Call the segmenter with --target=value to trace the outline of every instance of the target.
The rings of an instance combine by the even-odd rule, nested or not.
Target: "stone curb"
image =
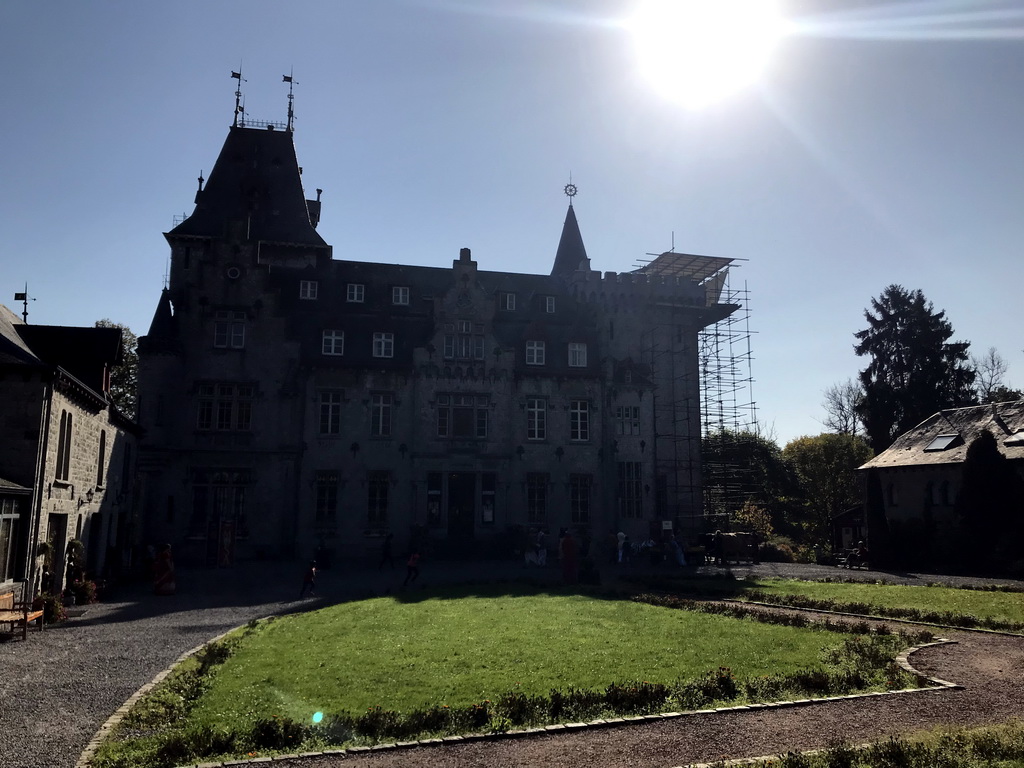
[[[910,654],[927,647],[958,643],[954,640],[939,638],[932,642],[908,648],[896,657],[896,663],[906,671],[932,684],[930,687],[834,696],[810,699],[740,705],[711,709],[598,719],[590,722],[557,724],[496,733],[482,733],[459,735],[405,742],[397,742],[335,750],[255,758],[251,760],[216,763],[187,764],[177,768],[219,768],[333,755],[354,755],[374,751],[392,751],[403,749],[527,737],[543,734],[563,733],[589,729],[684,718],[692,716],[756,710],[769,710],[812,705],[834,701],[931,692],[946,689],[963,689],[961,685],[924,675],[913,668],[909,661]],[[721,766],[734,766],[751,765],[768,760],[777,759],[777,754],[761,757],[692,764],[678,768],[717,768]],[[199,650],[201,646],[183,656],[186,658]],[[814,754],[826,750],[814,750],[805,754]],[[86,764],[75,768],[89,768]]]

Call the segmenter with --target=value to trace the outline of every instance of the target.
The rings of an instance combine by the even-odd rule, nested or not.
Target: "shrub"
[[[626,714],[643,713],[652,712],[662,707],[668,697],[669,691],[668,687],[662,684],[644,681],[639,683],[634,682],[622,684],[612,683],[606,688],[604,697],[606,703],[613,712]]]
[[[67,614],[62,601],[61,596],[48,593],[42,593],[33,600],[33,610],[43,609],[44,613],[44,619],[45,623],[58,623],[67,620]]]
[[[307,737],[307,729],[303,724],[289,718],[273,716],[269,718],[263,718],[256,721],[250,730],[249,737],[252,745],[258,749],[279,750],[298,746]]]
[[[759,547],[759,556],[762,562],[779,562],[790,563],[795,562],[796,557],[790,543],[783,539],[776,539],[771,541],[762,543]]]
[[[91,580],[79,580],[74,582],[66,589],[74,596],[76,605],[87,605],[97,603],[97,586],[95,582]]]

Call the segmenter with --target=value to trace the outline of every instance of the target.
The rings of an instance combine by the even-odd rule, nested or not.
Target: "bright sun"
[[[660,93],[691,108],[697,109],[719,100],[756,81],[782,33],[782,19],[773,0],[644,0],[626,26],[633,34],[642,73]]]

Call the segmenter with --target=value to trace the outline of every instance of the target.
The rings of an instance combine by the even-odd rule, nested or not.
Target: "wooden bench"
[[[28,625],[32,621],[38,621],[39,631],[44,629],[43,609],[34,610],[29,603],[15,601],[15,593],[8,591],[0,593],[0,626],[9,625],[9,632],[13,634],[16,626],[20,626],[22,631],[22,639],[27,640]]]

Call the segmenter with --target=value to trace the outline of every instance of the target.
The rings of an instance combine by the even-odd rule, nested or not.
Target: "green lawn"
[[[913,586],[853,583],[811,582],[784,580],[756,579],[752,581],[754,588],[772,594],[794,594],[843,602],[860,602],[889,608],[950,611],[1007,622],[1024,622],[1024,593],[970,590],[935,586]]]
[[[408,602],[395,598],[381,598],[335,606],[271,621],[243,640],[190,716],[192,722],[222,723],[276,715],[307,722],[314,712],[364,711],[372,705],[402,711],[433,705],[462,706],[496,697],[516,687],[528,694],[546,694],[553,688],[605,688],[610,682],[645,681],[669,683],[727,665],[738,677],[790,672],[818,665],[821,649],[839,646],[842,637],[820,631],[783,627],[574,594],[513,593],[489,596],[455,593]]]
[[[650,583],[649,587],[709,598],[744,599],[755,591],[780,596],[794,595],[839,603],[857,603],[889,609],[944,612],[948,611],[974,616],[980,619],[1018,625],[1024,623],[1024,593],[989,590],[976,590],[939,586],[911,586],[858,582],[833,582],[762,578],[735,579],[716,577],[660,577]]]

